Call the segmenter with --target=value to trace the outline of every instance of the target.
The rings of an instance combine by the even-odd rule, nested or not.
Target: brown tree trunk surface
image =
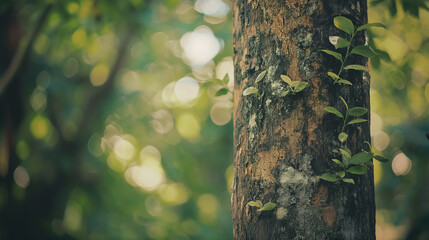
[[[235,77],[234,100],[234,136],[235,158],[234,181],[232,187],[232,207],[234,239],[375,239],[375,210],[373,172],[371,168],[368,174],[353,177],[356,184],[341,183],[336,184],[320,180],[319,175],[337,170],[331,159],[337,156],[331,151],[339,147],[338,135],[341,131],[342,119],[324,111],[325,106],[333,106],[345,112],[339,96],[343,96],[351,107],[364,107],[369,109],[369,75],[360,71],[348,70],[343,77],[352,82],[354,86],[334,85],[327,75],[328,71],[338,72],[342,63],[318,50],[325,49],[335,50],[329,42],[329,36],[340,36],[345,37],[345,33],[335,28],[333,21],[334,16],[344,16],[352,20],[356,27],[367,22],[367,1],[359,0],[330,1],[326,0],[291,1],[269,0],[235,0],[233,6],[233,30]],[[346,131],[349,137],[346,143],[352,154],[369,149],[363,141],[370,141],[369,122],[347,126]],[[279,96],[288,87],[280,78],[281,73],[287,75],[294,81],[308,81],[308,87],[297,95]],[[246,205],[251,200],[260,200],[264,203],[271,201],[278,205],[272,211],[256,212],[257,208]],[[260,99],[255,95],[243,96],[243,90],[256,84],[264,96]],[[353,64],[365,65],[368,59],[352,55],[349,60]],[[362,31],[355,38],[354,45],[366,42],[366,32]],[[258,74],[267,69],[266,77],[257,85],[255,81]]]

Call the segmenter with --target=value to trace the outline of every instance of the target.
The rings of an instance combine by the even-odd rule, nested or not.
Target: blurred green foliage
[[[32,34],[36,37],[14,78],[0,98],[0,239],[232,239],[229,186],[232,178],[233,149],[230,94],[215,96],[221,85],[203,84],[214,78],[222,79],[227,72],[231,79],[228,87],[232,89],[233,82],[232,65],[231,2],[220,0],[165,0],[161,1],[137,0],[118,1],[108,0],[8,0],[0,2],[1,35],[7,37],[0,39],[0,74],[4,73],[16,52],[22,50]],[[373,29],[369,43],[380,49],[380,58],[372,58],[372,85],[371,96],[373,150],[394,159],[392,164],[376,165],[378,234],[386,236],[392,232],[402,238],[417,231],[417,236],[426,236],[420,225],[429,223],[428,171],[429,141],[424,135],[429,132],[429,15],[426,1],[375,1],[369,12],[369,22],[381,22],[389,26],[388,30]],[[33,33],[38,23],[42,26],[39,32]],[[47,16],[45,20],[40,17],[46,10]]]

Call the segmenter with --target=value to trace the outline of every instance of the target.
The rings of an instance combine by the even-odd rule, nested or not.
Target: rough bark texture
[[[338,170],[330,159],[336,157],[332,150],[339,147],[338,137],[343,120],[322,110],[329,105],[345,111],[338,96],[343,96],[351,107],[369,107],[369,76],[360,71],[348,70],[343,77],[351,81],[354,86],[334,85],[325,72],[338,72],[341,63],[332,57],[321,53],[321,49],[334,49],[327,37],[334,35],[346,37],[344,33],[334,27],[333,18],[340,15],[350,18],[357,27],[367,22],[367,2],[362,0],[350,1],[310,0],[306,1],[254,0],[236,0],[233,7],[235,84],[234,95],[234,131],[235,163],[232,202],[234,239],[375,239],[375,209],[373,175],[371,168],[368,174],[354,177],[355,185],[343,183],[337,185],[318,179],[321,174]],[[349,137],[346,143],[353,154],[369,147],[363,143],[370,140],[369,122],[347,126],[346,131]],[[297,95],[279,96],[288,86],[279,79],[281,74],[285,74],[296,80],[308,82],[308,87]],[[266,76],[257,86],[264,94],[260,100],[255,95],[243,96],[243,90],[255,84],[256,76],[264,70],[268,70]],[[271,201],[279,205],[273,210],[260,213],[246,204],[253,200],[260,200],[264,203]],[[367,58],[352,56],[349,63],[366,65]],[[356,37],[355,43],[363,44],[367,39],[364,31]]]

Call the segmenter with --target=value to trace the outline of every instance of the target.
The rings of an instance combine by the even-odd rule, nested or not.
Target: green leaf
[[[299,92],[306,88],[308,84],[307,82],[300,82],[296,85],[295,90],[295,92]]]
[[[282,75],[280,76],[283,81],[290,85],[292,85],[292,81],[289,76],[285,75]]]
[[[345,100],[342,96],[339,96],[340,100],[342,101],[348,111],[348,105]]]
[[[349,110],[349,115],[354,116],[361,116],[367,113],[369,111],[365,108],[361,107],[354,107]]]
[[[223,85],[223,84],[222,80],[215,78],[213,78],[209,80],[211,82],[219,85]]]
[[[372,57],[377,55],[377,53],[375,53],[373,49],[368,46],[359,45],[361,46],[356,46],[356,47],[352,49],[351,54],[355,54],[360,55],[366,57]]]
[[[369,24],[365,24],[357,28],[357,31],[362,31],[360,30],[368,29],[372,27],[380,27],[386,29],[388,28],[383,24],[381,23],[367,23]]]
[[[335,47],[335,49],[343,48],[349,46],[350,42],[347,40],[338,36],[330,36],[329,39],[332,45],[333,44]]]
[[[346,141],[348,137],[348,135],[346,133],[342,132],[338,135],[338,139],[342,142]]]
[[[322,179],[326,181],[332,182],[336,182],[338,181],[338,177],[335,174],[325,173],[321,176],[321,180]]]
[[[343,114],[340,113],[336,108],[332,107],[328,107],[324,108],[324,110],[330,113],[332,113],[338,116],[339,117],[344,118]]]
[[[269,211],[273,209],[278,205],[276,204],[271,202],[267,202],[269,203],[264,204],[264,206],[257,210],[258,212],[263,211]]]
[[[348,159],[352,158],[351,157],[350,153],[348,153],[350,152],[344,149],[340,149],[342,148],[339,149],[342,154]]]
[[[257,84],[259,82],[265,77],[267,70],[265,70],[261,72],[257,77],[255,81]]]
[[[339,177],[342,178],[345,176],[345,172],[343,171],[339,171],[338,174]]]
[[[365,122],[368,120],[364,119],[361,119],[357,118],[359,119],[354,119],[347,123],[347,125],[359,123]]]
[[[359,70],[368,72],[368,71],[367,67],[360,65],[349,65],[345,67],[344,68],[344,69],[348,69]]]
[[[337,80],[341,78],[336,74],[332,72],[329,72],[327,73],[329,77],[330,77],[334,80]]]
[[[216,92],[215,96],[221,96],[225,95],[230,91],[226,88],[222,88]]]
[[[353,85],[352,84],[350,81],[343,79],[341,79],[337,81],[337,83],[349,85]]]
[[[247,96],[253,94],[258,94],[258,89],[254,87],[250,87],[246,89],[243,91],[243,96]]]
[[[249,201],[247,204],[247,205],[256,207],[261,208],[263,205],[261,201],[259,200],[255,201]]]
[[[337,159],[332,159],[333,163],[334,162],[339,166],[343,168],[346,166],[339,160]]]
[[[222,82],[226,85],[229,83],[230,79],[228,74],[225,74],[225,75],[222,81],[224,81]]]
[[[293,87],[294,91],[296,87],[300,82],[301,81],[292,81],[290,85],[292,89]]]
[[[365,163],[371,160],[372,158],[372,154],[367,152],[361,152],[352,156],[352,158],[350,160],[350,164],[354,164],[357,165]]]
[[[327,50],[319,50],[326,53],[334,57],[340,61],[342,62],[342,55],[339,53],[333,51]]]
[[[350,183],[355,184],[354,180],[350,178],[343,178],[342,181],[346,183]]]
[[[381,162],[387,162],[390,160],[382,156],[378,155],[373,155],[373,158]]]
[[[288,89],[287,91],[285,91],[281,93],[281,97],[287,96],[290,92]]]
[[[338,29],[342,30],[347,33],[351,35],[354,31],[354,26],[351,20],[343,16],[338,16],[334,18],[334,24]]]
[[[366,143],[369,147],[370,150],[372,147],[371,143],[367,141],[364,141],[364,143]]]
[[[204,83],[203,82],[202,88],[207,88],[213,84],[212,82],[208,81]]]
[[[357,175],[361,175],[366,173],[367,172],[367,168],[364,166],[354,166],[347,169],[348,174],[349,173],[355,174]]]

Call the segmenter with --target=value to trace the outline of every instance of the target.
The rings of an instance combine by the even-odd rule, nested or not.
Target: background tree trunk
[[[340,15],[351,19],[356,26],[367,23],[367,1],[339,1],[317,0],[302,1],[258,0],[254,1],[236,0],[233,7],[233,30],[235,77],[234,102],[234,130],[235,164],[232,194],[233,227],[235,239],[375,239],[375,208],[373,175],[372,168],[367,174],[354,177],[356,184],[335,184],[321,180],[318,176],[336,169],[330,160],[335,156],[331,151],[339,147],[337,136],[341,130],[342,120],[322,110],[329,105],[344,110],[339,96],[343,96],[351,107],[364,107],[369,109],[369,76],[359,71],[349,70],[343,77],[352,82],[354,86],[334,85],[325,72],[332,71],[337,72],[340,67],[340,62],[320,52],[321,49],[333,49],[328,37],[334,35],[345,37],[344,33],[334,27],[333,18]],[[349,126],[346,131],[349,136],[347,144],[353,154],[369,147],[363,143],[370,140],[369,122]],[[280,74],[287,74],[292,80],[308,82],[308,87],[298,94],[280,97],[281,91],[286,89],[286,84],[280,80]],[[266,76],[258,86],[265,95],[260,99],[254,95],[242,96],[243,90],[255,84],[256,76],[264,70],[268,70]],[[271,201],[279,205],[273,210],[260,213],[246,204],[253,200],[260,200],[264,203]],[[351,56],[350,63],[366,65],[367,58]],[[363,31],[355,37],[355,43],[364,44],[367,34]]]

